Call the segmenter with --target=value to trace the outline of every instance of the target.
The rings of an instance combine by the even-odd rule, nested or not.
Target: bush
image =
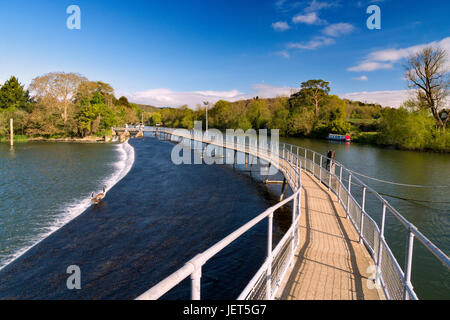
[[[400,148],[423,150],[429,147],[433,139],[434,124],[434,120],[428,113],[423,111],[413,112],[409,112],[403,108],[398,109],[386,109],[384,112],[383,117],[380,123],[380,128],[381,132],[379,136],[378,142],[387,145],[393,145]]]

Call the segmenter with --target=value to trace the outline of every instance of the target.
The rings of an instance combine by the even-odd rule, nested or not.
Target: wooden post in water
[[[12,146],[14,145],[14,141],[13,138],[14,140],[13,124],[13,120],[11,117],[10,122],[10,145]]]
[[[286,186],[287,182],[286,177],[284,177],[282,185],[282,191],[281,189],[280,200],[279,199],[280,203],[284,198],[285,190],[286,190]]]

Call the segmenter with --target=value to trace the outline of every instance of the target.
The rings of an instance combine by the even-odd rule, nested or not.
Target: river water
[[[187,165],[175,166],[169,159],[173,144],[146,136],[121,145],[103,145],[48,143],[17,144],[12,152],[7,145],[0,145],[0,268],[0,299],[132,299],[180,267],[197,253],[206,249],[272,205],[278,186],[267,188],[255,178],[226,166]],[[411,184],[436,185],[450,185],[449,155],[398,151],[354,144],[346,145],[306,139],[288,139],[285,141],[324,153],[331,149],[336,150],[337,160],[356,171],[382,179]],[[265,255],[267,223],[261,223],[205,265],[202,280],[202,297],[209,299],[235,299],[263,261]],[[392,195],[437,202],[418,203],[390,198],[392,204],[448,255],[450,248],[449,230],[450,222],[448,200],[448,189],[406,189],[363,180],[376,189]],[[449,273],[431,256],[416,244],[413,271],[413,282],[420,298],[450,298]],[[403,267],[406,234],[392,217],[387,222],[387,240]],[[67,268],[71,265],[78,265],[82,272],[82,290],[66,290]],[[109,188],[104,203],[96,207],[90,207],[89,195],[93,191],[98,192],[104,184]],[[181,286],[164,297],[168,299],[189,299],[189,281],[184,281]],[[276,238],[280,237],[289,220],[282,217],[275,224]],[[379,210],[368,200],[368,211]]]
[[[267,188],[248,176],[225,166],[187,165],[175,166],[171,160],[172,143],[148,137],[129,141],[134,150],[135,160],[129,173],[110,190],[101,205],[91,207],[37,244],[0,271],[0,299],[133,299],[182,266],[195,255],[211,246],[265,210],[272,203]],[[66,199],[68,194],[82,199],[93,190],[98,190],[104,182],[97,169],[83,171],[84,165],[114,162],[117,146],[60,145],[56,144],[31,145],[17,146],[16,155],[21,154],[20,159],[32,155],[30,172],[38,170],[33,179],[35,185],[42,184],[48,189],[55,182],[68,184],[52,199]],[[267,223],[261,223],[205,265],[202,280],[202,297],[209,299],[235,299],[261,264],[265,256]],[[2,186],[3,198],[10,202],[1,209],[10,211],[9,215],[35,216],[43,216],[44,205],[40,199],[50,192],[41,192],[39,197],[31,192],[18,196],[10,197],[10,185]],[[37,236],[41,227],[27,228],[30,234],[15,235],[16,226],[14,218],[2,217],[2,230],[16,238],[4,237],[2,247],[10,248],[7,253],[16,251],[22,244],[18,242],[21,237]],[[68,290],[66,286],[66,268],[72,265],[80,266],[82,274],[82,290]],[[186,280],[181,286],[163,298],[169,299],[189,299],[190,283]],[[47,158],[60,158],[56,168],[67,167],[68,172],[64,179],[56,173],[48,177],[39,170],[53,171],[56,165]],[[15,169],[7,170],[16,180],[29,179],[21,176],[23,163],[15,161]],[[13,162],[8,150],[3,150],[3,156]],[[26,148],[32,148],[42,159],[28,152]],[[67,161],[78,152],[85,156]],[[56,227],[51,220],[44,217],[48,226]],[[50,200],[44,208],[53,208]],[[23,189],[32,190],[40,188],[30,189],[32,182]],[[78,160],[85,164],[70,165]],[[23,214],[18,211],[33,207]],[[19,181],[14,188],[21,188]],[[15,203],[22,200],[28,203]],[[32,221],[40,219],[31,217]]]

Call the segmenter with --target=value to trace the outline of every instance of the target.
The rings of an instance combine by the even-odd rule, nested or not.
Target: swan
[[[91,202],[94,204],[98,204],[106,195],[106,186],[103,187],[103,192],[98,194],[94,197],[94,192],[92,192],[91,197]]]

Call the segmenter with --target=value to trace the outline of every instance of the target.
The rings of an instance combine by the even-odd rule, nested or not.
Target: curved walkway
[[[359,237],[357,233],[335,195],[330,192],[307,172],[303,170],[302,179],[303,190],[302,195],[302,215],[300,223],[300,245],[295,257],[291,273],[286,282],[279,299],[286,300],[374,300],[383,299],[377,289],[369,289],[368,283],[372,281],[368,278],[372,275],[366,271],[373,262],[363,244],[359,244]]]

